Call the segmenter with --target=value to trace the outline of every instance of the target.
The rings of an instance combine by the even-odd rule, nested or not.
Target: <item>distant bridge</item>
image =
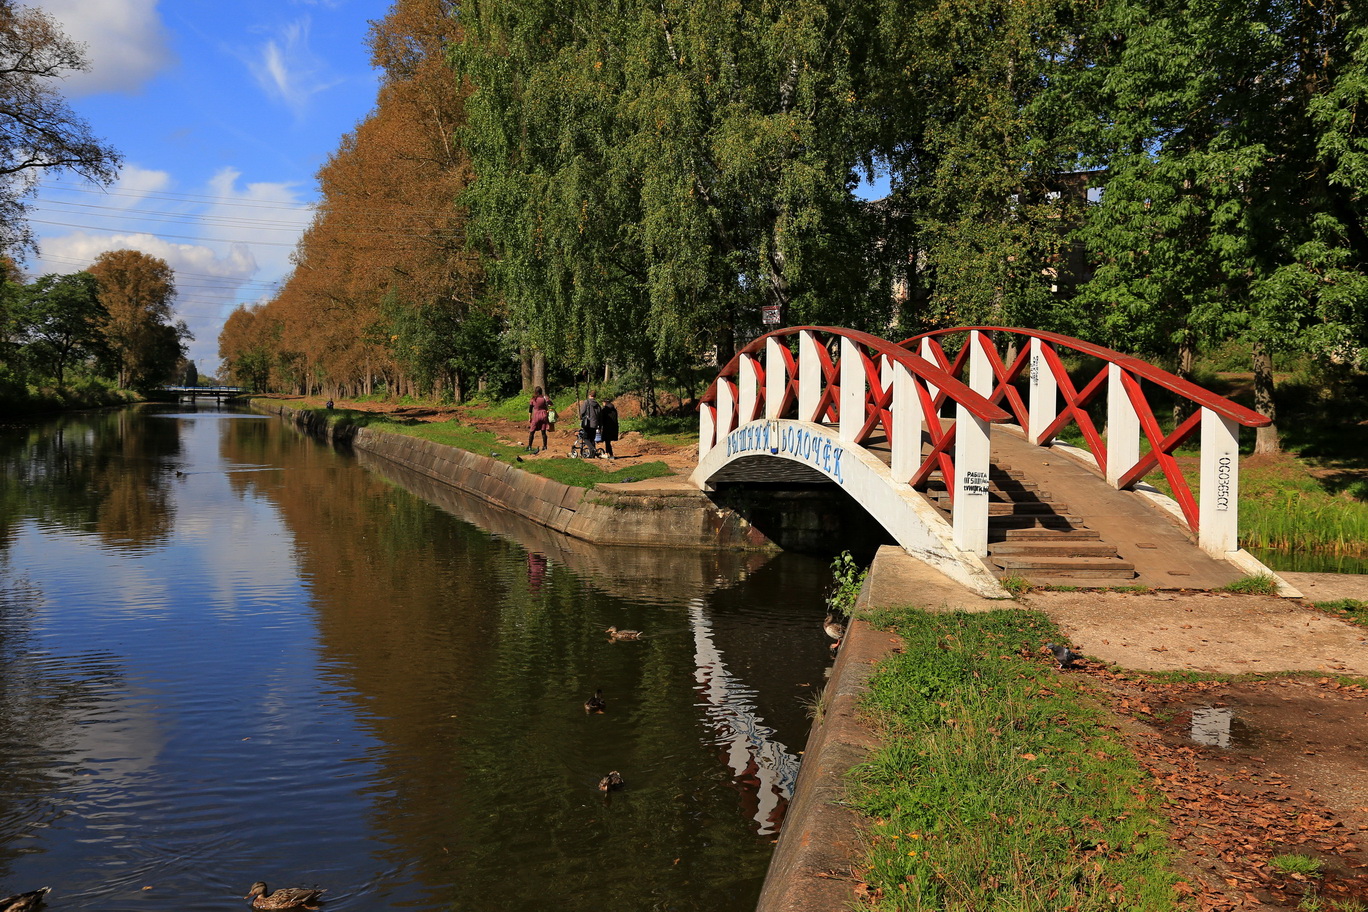
[[[243,388],[234,386],[200,387],[180,386],[166,386],[162,388],[165,393],[174,395],[178,398],[188,398],[194,401],[198,398],[211,398],[221,402],[227,399],[235,398],[245,395]]]
[[[1018,328],[975,326],[936,331],[895,343],[861,332],[834,327],[802,326],[773,331],[749,344],[724,367],[701,401],[698,466],[690,479],[705,490],[721,484],[834,484],[849,494],[908,551],[983,594],[1003,594],[997,579],[1008,576],[1091,585],[1137,584],[1171,588],[1211,588],[1266,569],[1238,546],[1239,429],[1270,424],[1263,415],[1131,356],[1067,336]],[[1161,388],[1192,406],[1191,416],[1165,435],[1147,397],[1146,388]],[[1195,494],[1176,450],[1193,439],[1200,444]],[[1064,357],[1075,358],[1096,373],[1077,385],[1065,367]],[[1082,446],[1065,446],[1055,438],[1073,424]],[[1171,497],[1142,482],[1158,469]],[[1106,417],[1102,432],[1087,408],[1095,403]]]

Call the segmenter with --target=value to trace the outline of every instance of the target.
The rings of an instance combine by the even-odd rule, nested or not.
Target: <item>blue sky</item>
[[[85,44],[90,71],[69,76],[61,87],[72,109],[126,159],[118,183],[104,190],[68,174],[43,181],[30,219],[41,251],[23,264],[29,276],[82,270],[103,250],[138,249],[166,260],[177,274],[176,311],[195,335],[189,353],[203,374],[217,370],[217,334],[235,306],[267,300],[290,269],[289,256],[317,197],[315,173],[340,141],[374,106],[377,82],[365,42],[371,22],[387,14],[388,0],[20,0],[49,12],[71,37]]]

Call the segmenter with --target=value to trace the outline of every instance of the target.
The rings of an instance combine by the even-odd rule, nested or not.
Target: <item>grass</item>
[[[1002,588],[1008,592],[1014,598],[1021,596],[1031,589],[1032,585],[1028,579],[1019,575],[1012,574],[1004,577],[999,581]]]
[[[1368,602],[1354,599],[1342,599],[1333,601],[1314,603],[1318,608],[1336,613],[1355,624],[1368,627]]]
[[[1035,658],[1043,643],[1061,634],[1044,615],[1017,610],[937,615],[911,608],[879,612],[871,619],[895,629],[907,643],[905,652],[891,656],[874,676],[863,706],[883,732],[882,746],[852,773],[852,797],[858,809],[873,820],[864,875],[875,896],[871,908],[881,910],[1147,910],[1171,909],[1175,902],[1166,827],[1135,758],[1108,724],[1106,711],[1075,680],[1058,675],[1052,663]]]
[[[1290,854],[1278,855],[1270,859],[1269,864],[1274,870],[1284,874],[1298,874],[1308,877],[1319,877],[1323,869],[1323,863],[1318,859],[1312,856],[1295,853]]]
[[[1278,584],[1275,578],[1267,574],[1259,574],[1240,578],[1222,587],[1217,591],[1240,594],[1265,595],[1276,595],[1278,591]]]
[[[382,432],[406,435],[513,463],[520,469],[574,487],[591,487],[596,484],[635,481],[672,475],[673,471],[664,463],[658,461],[625,465],[605,460],[582,460],[565,457],[531,460],[517,463],[517,458],[526,452],[521,446],[500,443],[495,434],[468,426],[455,421],[435,422],[395,419],[385,414],[334,408],[330,413],[325,410],[310,410],[327,414],[329,422],[335,427],[365,427]]]

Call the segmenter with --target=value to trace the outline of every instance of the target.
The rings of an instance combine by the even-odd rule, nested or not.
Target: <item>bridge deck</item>
[[[1138,585],[1159,589],[1191,588],[1204,589],[1219,588],[1242,577],[1243,571],[1202,551],[1175,519],[1165,514],[1138,492],[1114,490],[1096,471],[1060,451],[1031,445],[1020,434],[999,426],[993,429],[993,468],[1037,489],[1048,502],[1068,505],[1066,514],[1115,548],[1118,559],[1133,566],[1134,578],[1115,581],[1061,578],[1047,572],[1021,571],[1022,576],[1051,578],[1056,582],[1084,585]],[[865,447],[887,463],[891,457],[886,443],[871,440]]]

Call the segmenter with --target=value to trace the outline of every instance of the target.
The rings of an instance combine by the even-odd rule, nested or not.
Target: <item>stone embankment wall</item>
[[[735,511],[714,504],[704,493],[680,483],[655,480],[626,484],[599,485],[589,489],[568,486],[521,470],[516,464],[413,437],[343,424],[329,424],[320,413],[291,408],[268,400],[252,400],[252,408],[259,413],[278,415],[309,435],[371,453],[537,523],[576,538],[603,544],[743,550],[773,550],[775,545]]]

